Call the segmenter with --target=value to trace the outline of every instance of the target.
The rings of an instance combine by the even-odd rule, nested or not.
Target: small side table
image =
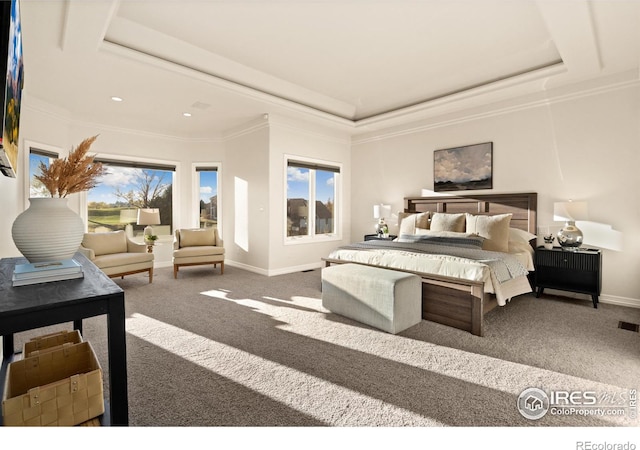
[[[128,396],[125,319],[125,298],[124,291],[95,265],[79,252],[73,257],[83,266],[84,278],[17,287],[13,287],[11,280],[15,265],[27,262],[24,258],[0,258],[0,335],[2,339],[2,358],[0,364],[0,398],[5,388],[4,383],[9,363],[15,360],[14,349],[14,334],[28,330],[61,323],[72,322],[75,329],[81,329],[83,319],[106,314],[106,332],[109,374],[109,410],[105,410],[105,416],[110,416],[110,426],[128,426]]]
[[[389,240],[389,241],[397,238],[397,236],[395,235],[390,235],[387,237],[382,237],[376,234],[368,234],[364,236],[364,240],[366,241],[373,240]]]
[[[591,295],[594,308],[597,308],[601,291],[602,256],[600,250],[586,248],[573,251],[568,251],[558,247],[549,250],[539,245],[535,252],[535,274],[536,298],[541,296],[545,288],[555,289]]]

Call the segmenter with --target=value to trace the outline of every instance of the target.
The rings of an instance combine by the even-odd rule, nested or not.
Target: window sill
[[[286,237],[285,238],[284,244],[287,245],[313,244],[317,243],[332,242],[341,241],[342,237],[336,234],[332,234],[330,235],[302,236]]]

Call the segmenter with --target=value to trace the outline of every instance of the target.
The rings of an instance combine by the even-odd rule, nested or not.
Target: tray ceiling
[[[106,1],[78,2],[22,0],[22,7],[26,79],[25,88],[28,94],[58,107],[83,120],[179,136],[206,137],[266,113],[322,118],[340,126],[353,129],[402,112],[424,110],[435,102],[518,85],[529,86],[512,94],[523,95],[555,76],[572,80],[638,67],[638,5],[632,2],[464,1],[223,1]],[[117,106],[106,100],[115,94],[126,100]],[[193,113],[189,120],[181,116],[182,112]]]

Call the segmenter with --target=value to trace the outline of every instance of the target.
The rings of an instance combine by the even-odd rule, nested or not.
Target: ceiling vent
[[[209,104],[197,101],[190,106],[196,109],[205,110],[211,107],[211,105]]]

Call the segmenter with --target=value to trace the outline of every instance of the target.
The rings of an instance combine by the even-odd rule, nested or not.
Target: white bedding
[[[511,297],[532,291],[527,276],[519,276],[504,282],[498,282],[490,268],[484,263],[460,257],[437,254],[417,254],[409,251],[387,248],[380,248],[363,250],[347,248],[337,248],[327,258],[351,262],[367,264],[383,267],[407,270],[474,281],[484,282],[484,292],[495,294],[499,305],[504,307]],[[514,244],[510,249],[510,254],[516,257],[527,270],[533,270],[533,248],[530,252],[526,247]]]

